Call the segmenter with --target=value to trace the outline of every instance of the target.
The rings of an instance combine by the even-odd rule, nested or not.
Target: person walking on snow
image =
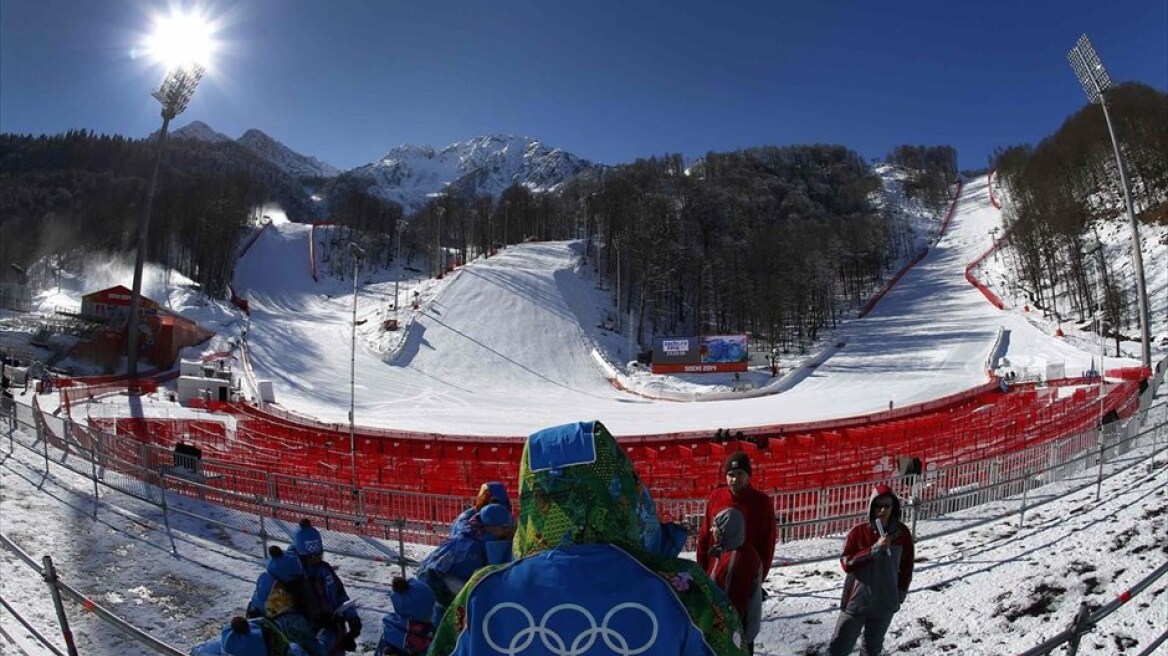
[[[754,642],[761,628],[762,590],[761,586],[762,564],[754,547],[745,541],[745,521],[741,512],[731,506],[717,513],[711,528],[713,546],[709,550],[710,562],[707,573],[727,596],[737,612],[743,626],[744,643],[743,650],[752,655]]]
[[[741,451],[734,453],[726,459],[723,467],[727,485],[717,487],[708,498],[703,523],[703,531],[699,533],[696,554],[698,565],[707,572],[710,567],[710,550],[713,545],[712,535],[709,528],[714,526],[714,518],[725,508],[734,507],[742,513],[745,523],[745,541],[753,546],[762,562],[762,581],[766,580],[773,560],[777,535],[777,527],[772,500],[768,495],[751,486],[752,469],[749,457]]]
[[[847,535],[840,564],[846,573],[840,604],[841,611],[828,650],[829,656],[846,656],[851,653],[859,636],[863,633],[862,655],[877,656],[882,652],[884,637],[894,615],[905,600],[913,575],[915,551],[913,538],[908,528],[901,523],[901,509],[899,499],[886,484],[879,484],[875,488],[871,498],[866,521],[853,527]]]

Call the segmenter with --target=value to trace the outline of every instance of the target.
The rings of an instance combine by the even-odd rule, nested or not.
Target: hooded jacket
[[[264,617],[272,620],[288,639],[298,645],[311,656],[318,656],[320,652],[319,644],[307,620],[319,613],[312,593],[309,589],[302,564],[294,551],[284,552],[274,545],[269,551],[270,556],[264,571],[258,578],[248,609],[248,617]]]
[[[511,503],[504,484],[497,481],[490,481],[482,484],[472,506],[465,509],[452,523],[450,531],[450,537],[454,537],[460,533],[468,522],[474,516],[485,506],[493,503],[502,505],[511,511]]]
[[[646,547],[646,531],[661,531],[658,519],[644,503],[641,484],[626,454],[598,421],[549,428],[529,436],[521,459],[519,483],[520,514],[512,547],[517,560],[505,565],[488,567],[476,573],[443,616],[430,650],[430,656],[513,654],[530,644],[601,645],[615,641],[644,656],[741,656],[742,632],[739,620],[722,591],[692,562],[651,553]]]
[[[746,643],[752,643],[761,629],[762,593],[761,584],[762,564],[753,546],[745,542],[745,522],[741,512],[734,508],[725,508],[714,517],[714,527],[718,529],[719,538],[710,549],[707,573],[727,595],[742,621]]]
[[[777,528],[772,497],[749,485],[738,495],[733,494],[728,486],[722,484],[712,492],[707,502],[704,519],[702,527],[712,526],[713,518],[723,509],[733,507],[739,510],[743,515],[746,527],[745,540],[754,547],[763,565],[763,579],[766,579],[773,561],[777,536]],[[698,566],[709,569],[708,552],[711,546],[711,537],[708,530],[703,530],[698,537],[696,551]]]
[[[915,556],[914,541],[909,529],[901,523],[901,511],[900,500],[887,485],[881,484],[875,487],[869,503],[867,521],[852,528],[848,533],[841,558],[841,565],[846,574],[841,600],[841,610],[853,615],[878,615],[895,613],[906,596],[912,579]],[[888,525],[882,528],[892,538],[888,550],[874,550],[873,546],[881,537],[875,505],[879,497],[889,497],[893,504]]]
[[[382,618],[382,635],[378,654],[386,650],[382,646],[390,646],[400,652],[408,654],[421,654],[426,652],[433,637],[434,627],[431,621],[435,603],[435,595],[429,586],[415,578],[406,580],[395,581],[390,596],[394,611],[386,614]]]

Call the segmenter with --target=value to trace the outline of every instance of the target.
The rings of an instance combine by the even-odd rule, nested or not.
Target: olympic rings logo
[[[577,604],[566,603],[554,606],[545,613],[537,625],[533,616],[525,607],[512,602],[505,602],[494,607],[484,617],[482,623],[482,634],[490,648],[509,656],[516,656],[530,647],[537,636],[547,650],[558,656],[579,656],[592,648],[599,637],[608,649],[619,656],[635,656],[648,650],[655,644],[659,630],[657,618],[649,608],[642,604],[630,602],[618,604],[608,611],[599,626],[589,610]],[[631,649],[625,636],[609,626],[610,621],[623,610],[638,611],[647,617],[651,628],[649,637],[643,645]],[[491,634],[489,625],[492,618],[503,609],[515,609],[525,618],[527,626],[512,637],[506,646],[499,644]],[[566,643],[563,637],[547,627],[551,618],[559,612],[574,612],[580,614],[587,622],[590,627],[573,638],[570,644]]]

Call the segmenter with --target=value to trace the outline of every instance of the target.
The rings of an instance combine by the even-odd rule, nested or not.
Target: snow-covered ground
[[[608,303],[573,242],[523,244],[470,264],[440,281],[412,279],[402,286],[404,338],[380,331],[381,319],[392,315],[393,276],[370,279],[357,298],[358,338],[354,359],[356,420],[360,424],[464,434],[523,435],[552,424],[599,418],[618,436],[682,430],[713,430],[855,415],[937,398],[983,383],[994,343],[1005,330],[1005,356],[1017,368],[1062,363],[1072,375],[1098,363],[1098,347],[1091,338],[1053,338],[1054,326],[1011,302],[1009,311],[995,310],[964,278],[964,267],[989,245],[989,230],[1001,222],[983,179],[968,182],[948,232],[865,319],[845,322],[813,368],[794,369],[780,393],[747,399],[679,403],[618,391],[591,354],[594,347],[611,363],[628,360],[626,337],[604,329]],[[918,548],[918,574],[908,601],[894,622],[887,647],[897,654],[999,654],[1019,652],[1066,627],[1082,599],[1102,604],[1165,561],[1168,533],[1164,456],[1155,467],[1140,463],[1106,481],[1101,503],[1084,490],[1027,515],[1024,527],[1009,519],[925,543]],[[261,566],[258,540],[191,519],[171,519],[178,556],[173,556],[157,509],[105,491],[95,519],[88,481],[57,468],[46,478],[21,450],[1,462],[0,530],[32,555],[52,554],[69,581],[149,633],[178,646],[215,633],[220,623],[244,606]],[[277,221],[240,262],[235,287],[253,307],[247,338],[257,378],[273,380],[280,405],[327,421],[346,422],[349,403],[352,280],[313,282],[307,270],[307,229]],[[770,581],[758,654],[816,654],[830,635],[842,575],[833,563],[777,568]],[[1168,625],[1168,584],[1163,579],[1086,638],[1081,654],[1137,653]],[[368,654],[377,640],[377,610],[388,607],[387,584],[393,570],[382,564],[344,558],[341,571],[366,616],[362,647]],[[53,626],[53,611],[43,584],[0,549],[0,595],[45,628]],[[148,654],[70,603],[75,632],[85,654]],[[242,318],[216,305],[196,305],[192,294],[170,297],[171,305],[222,331],[216,349],[243,332]],[[655,379],[666,390],[693,392],[693,380]],[[8,614],[0,612],[5,632],[21,633]],[[1106,358],[1105,368],[1132,365],[1137,360]],[[636,389],[645,382],[622,372],[624,385]],[[420,309],[404,309],[416,290]]]
[[[1018,515],[919,543],[912,592],[894,621],[886,643],[888,653],[922,656],[950,654],[995,656],[1018,653],[1066,629],[1082,601],[1096,608],[1114,599],[1168,560],[1168,452],[1151,461],[1146,450],[1128,455],[1102,483],[1100,501],[1095,501],[1094,473],[1079,478],[1080,489]],[[262,564],[260,539],[174,512],[179,509],[241,525],[240,516],[173,495],[168,535],[159,508],[104,489],[95,507],[91,480],[54,464],[45,478],[42,456],[17,446],[12,455],[0,456],[0,530],[39,562],[42,555],[51,555],[63,579],[103,606],[162,641],[183,648],[215,634],[221,623],[244,608]],[[831,561],[775,568],[770,577],[756,655],[817,655],[831,636],[843,574]],[[1162,578],[1102,622],[1083,641],[1081,655],[1138,654],[1168,627],[1168,578]],[[397,568],[368,558],[385,557],[393,545],[349,540],[343,550],[365,554],[366,558],[332,557],[361,611],[365,626],[358,653],[371,654],[379,635],[379,614],[389,608],[388,585]],[[47,588],[28,567],[0,548],[0,596],[61,645]],[[75,603],[65,604],[81,655],[135,656],[154,653],[123,636]],[[8,614],[0,610],[0,627],[30,654],[43,654]],[[276,543],[287,542],[291,527],[268,519],[267,528]],[[977,517],[982,511],[974,509],[943,520],[957,524],[963,516]],[[326,532],[326,547],[337,547],[338,536]],[[1039,488],[1031,492],[1031,504],[1047,494]]]
[[[626,337],[603,329],[609,309],[608,295],[598,289],[589,266],[582,265],[580,242],[527,243],[470,263],[442,280],[410,285],[403,299],[418,291],[419,310],[406,305],[398,316],[406,327],[402,344],[386,346],[380,320],[391,315],[393,282],[370,283],[357,295],[358,349],[351,355],[352,282],[314,282],[307,267],[309,228],[293,223],[276,223],[243,258],[237,272],[236,291],[250,300],[252,314],[248,337],[256,377],[273,381],[277,403],[328,422],[348,422],[350,366],[355,367],[354,406],[357,423],[429,432],[521,436],[550,425],[599,417],[617,436],[719,427],[736,428],[864,414],[931,400],[986,383],[991,352],[1001,329],[1010,366],[1040,369],[1059,362],[1073,375],[1089,369],[1099,354],[1057,338],[1022,311],[998,311],[964,278],[965,266],[987,247],[989,228],[1000,225],[1000,214],[990,203],[985,178],[969,181],[948,232],[864,320],[849,320],[834,334],[819,366],[790,369],[782,382],[757,373],[747,380],[752,386],[781,385],[783,393],[697,403],[656,402],[646,397],[672,392],[694,393],[690,380],[628,373],[617,367],[623,385],[644,394],[633,396],[614,387],[591,354],[594,348],[611,364],[629,360]],[[1133,359],[1106,358],[1105,368],[1137,364]]]

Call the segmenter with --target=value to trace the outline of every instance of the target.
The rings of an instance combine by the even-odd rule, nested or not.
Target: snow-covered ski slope
[[[999,212],[991,205],[985,177],[964,186],[947,232],[865,318],[845,321],[834,341],[842,344],[818,367],[802,372],[789,391],[757,398],[691,403],[652,400],[611,387],[591,356],[610,297],[580,272],[580,242],[546,242],[513,246],[488,259],[475,260],[436,284],[415,315],[404,345],[391,360],[367,346],[361,327],[354,362],[356,422],[360,425],[428,432],[521,437],[545,426],[587,419],[601,419],[617,436],[768,425],[861,415],[932,400],[986,383],[986,366],[1000,329],[1005,329],[1005,353],[1015,367],[1065,363],[1068,374],[1089,369],[1092,356],[1034,328],[1019,312],[997,310],[964,277],[965,267],[990,245],[990,229],[1001,225]],[[252,304],[249,341],[256,377],[273,381],[278,404],[331,423],[347,424],[349,405],[352,281],[313,281],[308,268],[308,225],[273,224],[238,264],[235,286]],[[363,289],[358,298],[360,317],[376,317],[377,295]],[[1107,367],[1137,363],[1108,359]]]

